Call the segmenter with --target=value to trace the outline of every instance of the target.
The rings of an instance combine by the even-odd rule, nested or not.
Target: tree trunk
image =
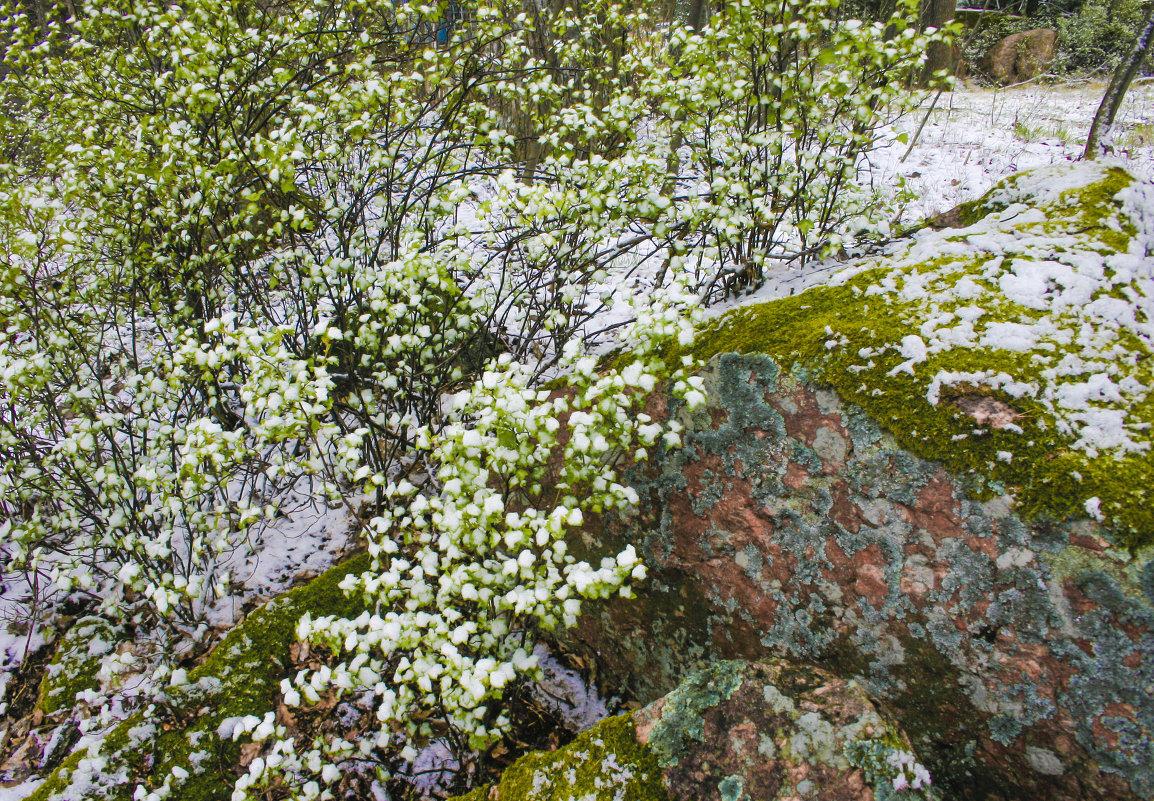
[[[672,198],[675,190],[680,166],[678,151],[684,142],[679,130],[675,130],[671,137],[670,150],[667,160],[665,184],[662,189],[662,195]],[[686,26],[690,31],[700,31],[703,20],[705,4],[705,0],[691,0],[688,10]],[[670,59],[675,62],[680,59],[680,48],[673,48]],[[680,113],[675,118],[676,122],[684,121],[684,114]]]
[[[922,0],[919,15],[919,27],[923,30],[930,28],[942,28],[954,19],[956,8],[956,0]],[[956,62],[953,43],[937,42],[930,45],[927,55],[927,60],[923,73],[922,81],[928,83],[935,72],[941,70],[954,71]]]
[[[1149,51],[1154,40],[1154,6],[1152,4],[1145,24],[1128,58],[1119,65],[1106,91],[1092,124],[1083,155],[1084,159],[1094,159],[1098,154],[1100,139],[1108,134],[1127,91]],[[1108,140],[1103,148],[1104,152],[1113,152]]]

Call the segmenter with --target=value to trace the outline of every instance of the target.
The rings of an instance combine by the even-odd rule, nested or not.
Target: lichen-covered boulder
[[[794,657],[854,678],[895,712],[946,798],[1132,799],[1154,797],[1154,514],[1146,493],[1153,484],[1154,288],[1154,223],[1145,211],[1152,191],[1118,166],[1089,164],[1050,169],[1014,177],[946,221],[956,227],[926,228],[882,257],[860,262],[822,288],[725,315],[701,338],[699,355],[717,353],[704,373],[710,402],[696,410],[651,408],[684,422],[683,446],[633,470],[631,478],[645,505],[639,523],[585,532],[598,549],[612,536],[635,542],[650,566],[650,579],[635,597],[590,610],[573,641],[599,653],[602,675],[646,701],[665,694],[696,666],[721,658]]]
[[[789,799],[820,799],[824,801],[870,801],[935,799],[931,777],[912,752],[908,740],[892,722],[885,719],[857,683],[841,680],[815,668],[778,661],[755,663],[725,661],[694,673],[672,692],[639,711],[605,720],[556,752],[539,752],[526,756],[505,771],[498,786],[479,788],[463,798],[475,801],[773,801]]]
[[[1055,55],[1058,36],[1057,32],[1051,29],[1032,29],[1008,35],[994,44],[981,60],[981,67],[984,72],[1000,84],[1007,85],[1029,80],[1044,71],[1052,62]]]

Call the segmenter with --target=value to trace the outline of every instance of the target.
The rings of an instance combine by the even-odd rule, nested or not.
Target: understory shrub
[[[976,66],[988,51],[1004,37],[1022,31],[1039,28],[1050,28],[1058,32],[1057,53],[1049,71],[1062,76],[1109,75],[1130,51],[1143,21],[1143,4],[1137,0],[1119,0],[1107,1],[1089,0],[1072,9],[1047,5],[1040,6],[1038,16],[1028,17],[999,12],[969,12],[964,16],[967,27],[959,39],[965,61]],[[1150,74],[1151,66],[1148,62],[1143,69],[1143,74]]]
[[[372,553],[372,569],[345,584],[374,610],[353,620],[303,617],[296,633],[329,655],[322,668],[285,678],[281,696],[291,707],[329,692],[370,694],[379,728],[357,742],[296,743],[290,730],[259,720],[246,730],[268,744],[238,783],[235,797],[328,797],[335,762],[354,752],[385,768],[435,735],[460,752],[484,747],[507,732],[504,690],[532,671],[535,633],[575,622],[584,601],[625,591],[646,573],[632,546],[590,565],[569,555],[565,539],[592,514],[628,515],[638,498],[619,481],[621,465],[678,444],[677,427],[645,416],[646,397],[660,384],[692,407],[703,400],[691,363],[664,359],[691,340],[697,307],[762,279],[768,265],[803,260],[885,230],[886,210],[869,188],[867,156],[885,127],[912,102],[903,89],[937,36],[916,32],[916,3],[902,2],[888,21],[849,20],[836,2],[718,3],[697,31],[679,24],[672,5],[602,0],[544,6],[505,0],[465,4],[311,0],[147,3],[114,0],[32,14],[6,6],[2,124],[8,161],[0,166],[0,570],[24,575],[39,606],[67,597],[156,636],[151,665],[166,672],[180,643],[203,636],[206,612],[237,587],[231,570],[294,508],[342,504]],[[596,354],[614,343],[631,357],[599,371]],[[136,776],[145,799],[180,781]]]

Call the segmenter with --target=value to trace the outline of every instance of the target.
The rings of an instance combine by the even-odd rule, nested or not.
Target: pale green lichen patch
[[[189,801],[222,801],[231,797],[241,745],[217,733],[225,719],[250,715],[261,716],[273,709],[280,681],[286,674],[297,622],[306,611],[316,615],[356,616],[363,608],[363,601],[346,596],[339,585],[346,575],[368,569],[369,556],[363,553],[254,611],[222,641],[202,665],[188,674],[188,683],[170,689],[142,714],[134,715],[111,731],[94,751],[74,753],[29,797],[29,801],[79,800],[100,798],[131,799],[138,785],[150,791],[169,785],[173,797]],[[116,777],[111,785],[95,783],[94,776]],[[173,778],[174,767],[184,776]]]
[[[1042,557],[1049,565],[1053,579],[1060,584],[1069,579],[1076,580],[1088,572],[1093,571],[1104,573],[1111,578],[1114,584],[1123,594],[1140,603],[1149,604],[1154,600],[1149,597],[1143,584],[1144,574],[1149,566],[1154,563],[1154,548],[1145,548],[1133,559],[1115,550],[1097,551],[1075,545],[1068,545],[1061,550],[1054,553],[1043,552]]]
[[[70,628],[57,645],[55,653],[40,684],[37,706],[44,714],[49,715],[74,707],[78,692],[99,689],[101,683],[99,674],[103,658],[114,650],[124,638],[123,633],[103,618],[87,617],[79,620]]]
[[[626,714],[604,720],[556,752],[535,752],[524,756],[505,771],[494,795],[492,787],[479,788],[456,801],[495,799],[499,801],[668,801],[669,796],[662,782],[662,773],[655,754],[648,746],[638,742],[631,715]]]
[[[1154,192],[1117,166],[1084,164],[1033,171],[1006,179],[976,206],[986,214],[963,229],[923,230],[885,256],[862,260],[823,285],[794,297],[737,309],[718,319],[700,335],[694,351],[703,358],[719,352],[761,353],[833,386],[890,430],[904,447],[968,477],[977,495],[1011,492],[1025,515],[1103,519],[1117,541],[1134,548],[1154,541],[1154,509],[1145,496],[1154,476],[1149,452],[1154,439],[1154,347],[1154,263],[1148,257],[1152,226],[1143,196]]]
[[[669,767],[679,763],[692,741],[703,742],[705,738],[703,714],[731,697],[745,680],[741,668],[744,663],[727,661],[718,663],[693,674],[665,698],[659,718],[655,722],[646,742],[655,751],[662,766]]]

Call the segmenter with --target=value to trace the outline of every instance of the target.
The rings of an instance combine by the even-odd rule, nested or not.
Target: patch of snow
[[[1092,518],[1099,521],[1103,520],[1103,516],[1101,512],[1101,502],[1099,498],[1095,496],[1086,500],[1084,506],[1086,513]]]
[[[18,785],[7,787],[0,787],[0,801],[22,801],[32,795],[43,783],[45,779],[39,778],[31,778]]]
[[[1024,352],[1032,351],[1037,345],[1038,332],[1033,326],[1010,322],[993,322],[988,325],[980,342],[982,347]]]
[[[329,506],[321,499],[307,499],[301,496],[284,503],[282,515],[262,530],[260,540],[252,550],[238,549],[226,566],[234,580],[243,586],[242,592],[217,600],[207,611],[209,625],[224,627],[234,623],[246,599],[255,596],[275,596],[287,590],[298,575],[305,574],[318,574],[333,566],[348,547],[351,522],[348,508],[343,506]]]
[[[41,629],[35,626],[29,631],[13,633],[9,628],[18,621],[23,625],[31,625],[35,622],[27,619],[26,612],[30,595],[29,589],[23,576],[9,574],[0,579],[0,620],[7,621],[7,625],[0,625],[0,715],[7,711],[7,687],[13,675],[24,661],[27,656],[36,652],[45,645],[46,640]]]
[[[398,773],[398,777],[410,784],[421,797],[427,798],[431,797],[442,798],[448,797],[455,778],[460,768],[459,761],[454,757],[448,744],[443,740],[435,740],[427,746],[418,750],[415,759]]]
[[[589,728],[610,714],[604,699],[578,672],[562,665],[544,645],[538,644],[533,651],[541,671],[541,679],[528,688],[537,701],[559,716],[566,728],[573,733],[579,733]]]
[[[1130,342],[1134,338],[1150,347],[1154,339],[1154,264],[1146,255],[1147,241],[1132,241],[1129,253],[1111,254],[1092,230],[1056,234],[1029,221],[1044,218],[1043,211],[1018,205],[988,217],[965,230],[924,230],[916,237],[892,248],[885,257],[867,258],[827,279],[829,285],[840,285],[862,274],[885,269],[863,293],[895,297],[923,320],[918,333],[888,344],[906,358],[889,373],[909,372],[926,356],[961,347],[1032,353],[1043,380],[1036,384],[1000,372],[938,373],[928,386],[927,400],[937,404],[942,385],[967,383],[1001,390],[1018,397],[1029,393],[1050,410],[1059,429],[1075,438],[1075,447],[1092,457],[1107,452],[1122,454],[1149,451],[1150,435],[1139,423],[1128,423],[1127,409],[1142,401],[1150,390],[1134,373],[1137,364]],[[1041,203],[1057,201],[1063,191],[1096,183],[1113,164],[1105,159],[1097,163],[1041,168],[1034,174],[1013,179],[1011,188],[996,193],[1016,202],[1037,191]],[[1154,197],[1146,183],[1127,194],[1128,215],[1139,232],[1150,230],[1154,209],[1144,205]],[[982,324],[983,308],[951,305],[988,293],[979,281],[987,281],[996,288],[987,303],[997,316]],[[943,258],[947,243],[963,249],[958,259]]]

